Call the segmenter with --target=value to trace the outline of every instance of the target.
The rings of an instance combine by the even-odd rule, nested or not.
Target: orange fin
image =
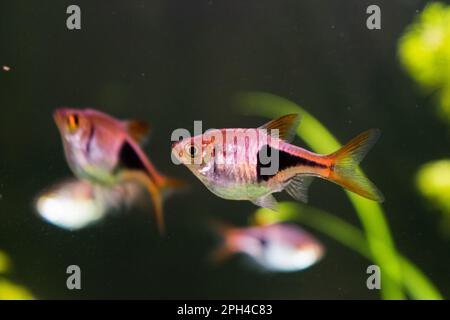
[[[143,121],[135,120],[126,120],[128,121],[124,121],[124,124],[126,129],[128,133],[134,141],[141,145],[145,143],[147,139],[149,134],[150,128],[149,124]]]
[[[213,264],[218,264],[223,262],[229,258],[234,254],[234,251],[229,248],[226,244],[222,244],[221,246],[213,250],[209,256],[209,261]]]
[[[167,177],[162,177],[162,179],[159,183],[159,189],[160,189],[163,196],[165,198],[173,194],[173,193],[187,189],[188,184],[185,181],[173,178]]]
[[[220,234],[220,236],[225,238],[229,232],[230,232],[236,229],[236,228],[227,223],[223,222],[216,219],[210,219],[208,222],[209,226],[216,232]]]
[[[220,263],[226,260],[236,252],[230,244],[229,238],[229,234],[235,230],[236,228],[222,221],[216,219],[212,219],[208,221],[209,226],[216,232],[217,232],[222,240],[222,243],[218,247],[213,250],[209,256],[209,261],[214,264]]]
[[[336,152],[328,156],[332,159],[331,169],[329,179],[349,190],[369,199],[379,202],[383,202],[384,198],[382,194],[371,181],[362,174],[358,168],[358,165],[376,142],[380,135],[380,130],[376,129],[372,129],[362,133],[353,139]]]
[[[128,171],[128,170],[121,173],[121,179],[125,180],[129,180],[136,181],[142,184],[146,188],[150,195],[152,200],[155,211],[155,217],[158,227],[160,234],[164,234],[165,227],[164,224],[163,203],[163,199],[162,194],[160,187],[151,180],[148,175],[141,171]]]
[[[300,121],[300,114],[288,114],[273,120],[259,127],[260,129],[264,129],[269,130],[275,129],[279,130],[279,138],[283,140],[290,141],[294,138],[296,131]]]
[[[180,179],[172,178],[168,177],[164,177],[163,180],[162,184],[162,188],[175,189],[179,189],[183,188],[187,186],[187,183],[184,181]]]

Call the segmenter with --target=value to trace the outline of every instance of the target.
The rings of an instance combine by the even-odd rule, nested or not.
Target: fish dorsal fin
[[[259,127],[261,129],[271,130],[276,129],[279,131],[279,138],[283,140],[290,141],[294,138],[296,130],[299,124],[300,120],[300,114],[289,114],[280,117],[269,122]]]
[[[314,177],[313,176],[297,175],[290,179],[286,187],[285,188],[286,192],[295,199],[302,202],[307,203],[308,201],[308,197],[307,192],[310,185],[311,184]]]
[[[276,212],[278,211],[278,203],[274,196],[272,194],[268,194],[268,195],[263,196],[253,200],[250,201],[256,205],[265,208],[270,209]]]
[[[128,120],[123,122],[126,130],[132,139],[141,145],[145,143],[147,139],[149,134],[150,128],[149,124],[143,121],[137,120]]]

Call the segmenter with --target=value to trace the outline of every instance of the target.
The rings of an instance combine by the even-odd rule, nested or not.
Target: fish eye
[[[69,130],[73,131],[77,129],[78,129],[79,125],[79,119],[78,115],[74,114],[70,114],[67,119],[67,123]]]
[[[198,150],[197,146],[193,145],[187,145],[186,148],[186,152],[191,156],[189,157],[193,158],[197,155],[198,151]]]

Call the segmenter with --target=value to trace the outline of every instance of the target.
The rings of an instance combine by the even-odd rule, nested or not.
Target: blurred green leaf
[[[0,278],[0,300],[30,300],[34,299],[32,294],[30,293],[28,289],[9,280],[2,278]]]
[[[10,259],[6,253],[0,250],[0,300],[24,300],[33,299],[33,297],[29,290],[24,287],[13,282],[5,278],[4,274],[11,272],[12,264]]]
[[[450,214],[450,163],[450,159],[443,159],[441,160],[434,161],[424,164],[418,171],[416,177],[416,185],[420,193],[424,196],[436,207],[446,214]]]
[[[450,123],[450,7],[438,2],[434,2],[426,6],[417,18],[414,23],[410,25],[399,41],[398,53],[401,61],[405,68],[409,73],[419,84],[424,89],[429,92],[436,91],[438,95],[440,104],[440,114]]]
[[[0,250],[0,274],[6,273],[10,270],[11,266],[11,262],[9,258],[6,253]]]

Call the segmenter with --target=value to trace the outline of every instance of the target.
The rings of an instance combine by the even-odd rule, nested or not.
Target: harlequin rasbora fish
[[[249,200],[259,206],[269,208],[276,211],[277,203],[272,194],[286,190],[293,198],[307,202],[307,189],[314,177],[318,177],[335,183],[351,191],[371,200],[382,202],[384,198],[380,191],[364,176],[357,169],[358,165],[379,137],[380,133],[379,129],[372,129],[360,134],[334,153],[326,155],[317,154],[289,143],[299,123],[299,116],[295,114],[289,114],[281,117],[255,129],[245,129],[241,128],[210,130],[201,135],[185,138],[173,144],[172,149],[172,155],[180,162],[190,169],[195,176],[212,192],[222,198],[233,200]]]
[[[159,173],[146,156],[139,144],[145,136],[149,127],[141,121],[120,121],[104,113],[91,109],[78,109],[62,108],[54,111],[54,118],[61,135],[66,158],[69,165],[76,177],[98,184],[109,186],[128,181],[138,182],[147,189],[152,199],[155,210],[156,219],[161,233],[163,229],[163,191],[169,188],[180,186],[182,183],[174,179],[168,178]]]
[[[213,222],[212,225],[220,235],[222,239],[222,245],[213,252],[211,256],[213,262],[220,261],[234,254],[242,253],[247,255],[262,268],[269,271],[282,272],[287,272],[303,270],[311,266],[321,259],[325,250],[319,241],[306,231],[294,224],[282,223],[241,228],[228,226],[221,223]]]

